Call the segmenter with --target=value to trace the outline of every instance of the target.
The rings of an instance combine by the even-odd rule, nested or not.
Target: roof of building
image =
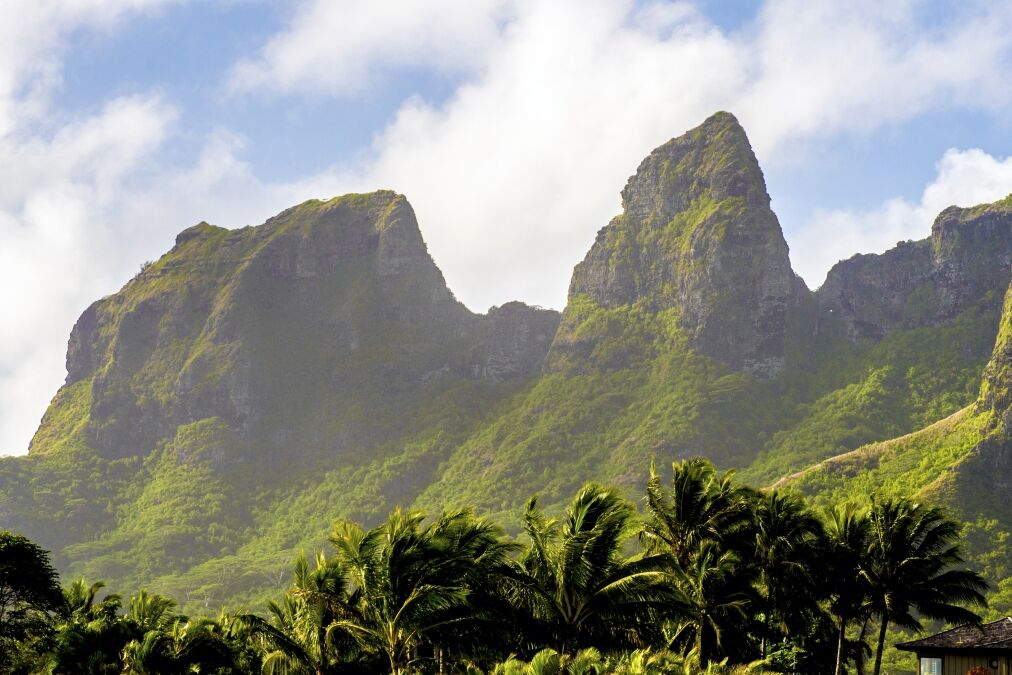
[[[1007,617],[1000,620],[977,627],[971,625],[963,626],[945,631],[922,639],[896,644],[897,649],[915,651],[936,649],[943,650],[974,649],[1007,649],[1012,650],[1012,617]]]

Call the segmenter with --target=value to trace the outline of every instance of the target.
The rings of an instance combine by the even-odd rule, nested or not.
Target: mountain
[[[472,314],[453,297],[423,243],[412,209],[404,198],[388,191],[304,204],[284,212],[259,227],[229,232],[203,223],[181,232],[172,251],[145,269],[119,293],[95,303],[84,312],[71,334],[67,358],[68,377],[61,397],[87,388],[92,402],[85,431],[89,446],[105,459],[140,454],[173,437],[181,426],[216,418],[235,436],[237,447],[222,455],[221,461],[302,461],[307,457],[339,457],[348,447],[385,440],[399,430],[388,422],[454,383],[486,381],[495,383],[536,374],[555,328],[556,314],[512,305],[483,317]],[[46,418],[30,449],[51,450]],[[282,457],[268,450],[284,445]],[[369,415],[358,414],[354,408],[368,408]]]
[[[1012,506],[1004,496],[1012,482],[1009,477],[1012,470],[1012,397],[1009,392],[1012,379],[1012,292],[1011,285],[1006,293],[997,339],[992,355],[985,368],[976,400],[953,414],[920,430],[892,439],[867,445],[827,459],[778,481],[777,486],[788,486],[813,496],[824,503],[867,500],[869,495],[904,496],[944,505],[968,523],[963,537],[976,560],[997,588],[991,600],[993,616],[1004,615],[1012,605],[1012,553],[1005,544],[1012,536]],[[985,208],[991,212],[1012,207],[1012,198]]]
[[[793,295],[808,291],[791,270],[786,242],[770,203],[763,176],[743,129],[730,113],[717,113],[698,128],[657,148],[643,161],[622,192],[624,212],[600,232],[591,250],[573,273],[563,329],[555,338],[549,365],[555,370],[572,360],[584,367],[598,342],[581,339],[580,328],[592,311],[639,307],[656,314],[668,312],[695,352],[765,380],[777,376],[784,367],[787,310]]]
[[[1009,221],[1012,204],[1008,198],[999,202],[970,208],[948,207],[935,219],[930,238],[915,242],[902,242],[883,255],[858,255],[833,267],[817,294],[821,311],[832,313],[843,321],[851,338],[880,338],[895,330],[926,325],[937,325],[958,315],[968,307],[982,301],[995,308],[1000,302],[1000,291],[1007,282],[1011,265],[1012,237]]]
[[[0,525],[23,531],[56,552],[58,565],[68,572],[173,594],[197,609],[226,602],[255,602],[283,582],[294,551],[318,547],[337,516],[373,523],[397,503],[435,510],[468,503],[514,527],[523,502],[535,491],[551,510],[589,478],[640,491],[652,456],[663,466],[674,458],[703,454],[760,485],[784,478],[824,499],[845,498],[872,486],[906,492],[911,468],[920,478],[946,467],[931,494],[967,508],[969,496],[1002,489],[1008,385],[1008,319],[995,349],[1004,292],[1012,276],[1012,200],[940,213],[928,239],[837,263],[820,289],[811,292],[791,268],[788,249],[747,136],[732,114],[720,113],[648,154],[622,191],[623,207],[574,270],[563,313],[512,303],[476,315],[455,300],[425,247],[412,208],[402,196],[386,191],[303,203],[256,227],[228,231],[202,223],[182,232],[171,251],[83,313],[68,342],[67,379],[43,419],[26,457],[0,459]],[[886,455],[901,446],[912,448],[895,470],[854,459]],[[1012,530],[1012,513],[986,512]],[[948,472],[958,452],[962,468]]]
[[[8,460],[1,484],[3,524],[34,533],[39,541],[60,551],[66,564],[81,560],[90,575],[117,576],[130,566],[138,576],[191,565],[233,549],[256,520],[253,512],[264,496],[333,467],[357,466],[402,450],[408,439],[429,439],[424,465],[435,465],[455,430],[475,423],[487,408],[538,373],[559,321],[558,313],[511,302],[484,315],[473,314],[454,298],[426,249],[410,204],[394,192],[378,192],[300,204],[258,226],[231,231],[202,223],[181,232],[172,250],[145,268],[120,291],[91,305],[77,322],[69,340],[66,380],[44,417],[26,459]],[[391,498],[411,500],[411,485],[399,484]],[[87,544],[82,551],[66,550],[68,543]]]

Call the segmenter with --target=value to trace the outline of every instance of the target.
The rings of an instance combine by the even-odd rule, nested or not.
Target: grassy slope
[[[35,438],[31,456],[0,459],[0,524],[25,531],[56,552],[56,562],[69,574],[104,579],[126,588],[147,585],[197,603],[219,603],[272,581],[299,545],[316,546],[339,514],[369,522],[380,519],[395,502],[411,502],[453,447],[521,384],[466,380],[451,373],[425,380],[430,363],[467,356],[474,340],[451,327],[434,336],[410,312],[432,298],[428,276],[406,286],[402,309],[385,302],[391,277],[371,274],[351,259],[336,274],[300,291],[302,303],[292,302],[291,282],[265,275],[263,253],[282,237],[313,232],[318,214],[329,208],[371,208],[369,195],[351,195],[337,200],[305,203],[271,226],[230,232],[204,224],[192,229],[178,247],[147,267],[118,294],[99,302],[94,371],[58,392]],[[231,383],[249,359],[262,365],[250,387],[268,398],[267,411],[241,439],[227,422],[198,414],[237,389]],[[132,457],[112,460],[93,445],[94,434],[121,430],[126,419],[142,429],[146,419],[179,421],[151,446],[132,447]],[[350,338],[362,346],[354,355],[320,368],[330,344],[349,326],[360,331]],[[96,417],[91,393],[100,379],[105,409]],[[173,408],[181,397],[195,403],[197,415]],[[448,310],[469,319],[446,291]],[[334,325],[312,321],[318,315],[339,317]],[[185,398],[173,392],[188,386]]]
[[[705,454],[721,465],[741,467],[743,478],[758,485],[867,444],[906,434],[962,409],[974,399],[998,318],[993,298],[938,327],[895,331],[880,342],[851,344],[833,324],[812,335],[802,307],[788,340],[788,371],[775,382],[759,382],[692,351],[673,304],[680,292],[666,261],[643,252],[670,250],[684,273],[692,272],[698,241],[716,246],[746,206],[736,197],[717,203],[703,194],[668,223],[635,228],[620,216],[606,232],[614,270],[635,269],[639,286],[661,281],[652,298],[605,309],[583,294],[571,298],[562,329],[573,350],[559,353],[549,372],[533,383],[491,386],[447,377],[420,389],[400,389],[390,374],[414,367],[412,350],[428,338],[423,329],[395,323],[383,310],[385,289],[352,263],[306,301],[319,312],[335,312],[368,329],[356,339],[364,347],[325,374],[312,367],[331,332],[309,326],[278,282],[253,273],[249,266],[274,238],[313,230],[317,212],[337,206],[368,206],[369,195],[353,195],[334,202],[307,202],[266,236],[257,228],[233,233],[206,225],[102,305],[109,317],[99,336],[114,343],[118,324],[133,316],[132,331],[175,335],[147,352],[108,348],[92,377],[60,390],[40,430],[32,457],[0,460],[0,513],[19,517],[41,541],[76,541],[57,553],[61,567],[127,588],[143,584],[185,599],[195,608],[238,599],[253,603],[283,581],[288,562],[299,547],[318,548],[331,522],[339,516],[374,522],[396,503],[413,503],[429,510],[469,503],[511,525],[530,492],[541,492],[548,507],[562,503],[585,479],[605,480],[639,491],[652,455],[664,466],[670,458]],[[262,384],[282,392],[245,449],[247,457],[278,458],[269,468],[223,464],[239,442],[217,418],[189,420],[136,459],[102,459],[89,445],[85,432],[90,420],[93,379],[127,371],[115,384],[135,396],[137,413],[172,405],[177,373],[190,373],[194,396],[213,396],[242,362],[242,349],[264,367]],[[884,446],[861,485],[810,471],[800,482],[824,480],[818,491],[838,499],[865,493],[877,484],[912,490],[929,489],[941,468],[957,462],[976,428],[965,413],[925,432]],[[247,345],[214,338],[223,323],[240,326]],[[175,323],[146,325],[144,307],[157,307]],[[448,338],[441,343],[448,354],[466,351],[468,345]],[[337,393],[321,385],[322,376],[345,383]],[[716,155],[706,159],[719,169],[730,160]],[[729,299],[707,296],[715,307]],[[127,417],[102,420],[113,427]]]

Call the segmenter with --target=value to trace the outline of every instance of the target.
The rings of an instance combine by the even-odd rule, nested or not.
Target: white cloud
[[[131,247],[123,246],[122,221],[118,219],[125,184],[140,160],[162,142],[174,118],[174,110],[156,98],[114,99],[93,117],[66,125],[49,138],[35,137],[22,141],[0,138],[0,154],[9,160],[0,165],[0,272],[0,303],[4,308],[4,322],[18,329],[0,331],[0,422],[0,448],[24,449],[46,402],[64,374],[62,354],[73,320],[90,301],[108,292],[125,270],[135,265]],[[143,230],[143,220],[132,231]]]
[[[489,23],[467,15],[487,31],[498,25],[497,37],[483,40],[484,55],[470,53],[453,67],[471,69],[450,99],[438,105],[417,98],[405,101],[394,120],[376,137],[371,158],[356,168],[342,167],[320,182],[335,192],[390,187],[405,193],[415,206],[431,250],[458,296],[476,310],[516,297],[554,307],[563,305],[570,267],[583,256],[597,229],[619,210],[618,190],[649,150],[721,108],[734,111],[745,126],[763,165],[794,161],[807,140],[866,133],[946,104],[1006,110],[1012,90],[1007,85],[1012,43],[1012,9],[966,6],[938,29],[923,23],[924,3],[863,1],[856,3],[768,0],[753,22],[734,34],[720,31],[689,3],[594,0],[507,0],[493,5],[502,21]],[[241,82],[261,94],[282,91],[346,96],[348,84],[410,61],[418,42],[398,38],[398,30],[361,33],[355,59],[320,37],[345,31],[342,14],[323,11],[323,1],[307,3],[291,26],[270,41],[257,61],[240,64]],[[418,0],[402,25],[429,25],[432,39],[452,44],[456,28],[426,23],[449,4]],[[820,254],[847,257],[853,249],[833,249]],[[356,22],[365,10],[353,4]]]
[[[978,149],[963,150],[949,149],[938,162],[936,178],[924,189],[919,201],[915,203],[901,198],[892,198],[871,211],[834,210],[817,212],[792,238],[792,259],[796,271],[813,287],[820,285],[830,267],[839,260],[855,253],[881,252],[895,245],[898,241],[922,239],[930,234],[931,223],[941,210],[952,205],[969,206],[996,201],[1012,193],[1012,157],[996,158]]]
[[[61,80],[60,53],[70,32],[81,29],[106,30],[131,13],[152,10],[167,3],[163,0],[114,0],[16,1],[0,3],[0,158],[0,296],[5,328],[0,333],[0,452],[23,452],[47,402],[64,376],[63,355],[70,326],[86,304],[109,290],[131,258],[118,259],[121,222],[114,217],[130,174],[162,142],[174,119],[175,110],[156,96],[123,97],[111,101],[90,117],[57,117],[50,108],[50,96]]]
[[[1008,71],[1012,41],[1012,10],[1005,6],[968,11],[947,23],[943,30],[931,30],[918,20],[927,3],[866,0],[848,3],[813,2],[802,0],[778,0],[766,3],[758,18],[755,37],[747,46],[744,67],[750,72],[748,86],[733,104],[741,111],[760,155],[774,155],[782,143],[846,132],[868,132],[889,123],[908,119],[938,105],[963,104],[976,107],[993,107],[1009,104]]]
[[[152,11],[181,0],[6,0],[0,4],[0,136],[23,130],[27,124],[45,116],[47,96],[61,80],[61,50],[68,35],[78,29],[107,30],[132,13]]]
[[[500,24],[505,18],[506,0],[413,0],[395,5],[371,0],[308,0],[296,10],[288,26],[265,45],[260,55],[237,64],[231,74],[231,87],[237,90],[270,89],[346,92],[362,89],[382,69],[392,67],[433,68],[460,71],[478,67],[498,37]]]

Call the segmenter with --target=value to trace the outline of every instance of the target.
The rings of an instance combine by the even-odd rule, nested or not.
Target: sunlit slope
[[[604,228],[574,273],[564,314],[510,303],[476,315],[455,300],[425,246],[411,207],[402,196],[386,191],[303,203],[256,227],[230,231],[204,224],[182,231],[174,248],[116,293],[85,310],[69,341],[67,382],[54,398],[26,457],[0,459],[0,526],[17,528],[54,551],[61,570],[126,587],[144,585],[200,607],[261,599],[279,585],[295,552],[320,548],[331,523],[340,516],[374,524],[398,503],[429,510],[468,503],[519,528],[518,511],[533,492],[552,511],[586,480],[606,480],[640,494],[651,456],[662,466],[677,458],[703,454],[761,486],[829,460],[796,481],[828,499],[879,488],[972,500],[973,482],[1005,474],[1002,456],[982,441],[994,438],[1004,370],[992,364],[985,404],[975,404],[995,341],[1012,255],[1012,200],[941,212],[928,239],[840,262],[819,291],[809,291],[791,270],[788,251],[748,137],[732,115],[720,113],[648,154],[623,190],[623,211]]]

